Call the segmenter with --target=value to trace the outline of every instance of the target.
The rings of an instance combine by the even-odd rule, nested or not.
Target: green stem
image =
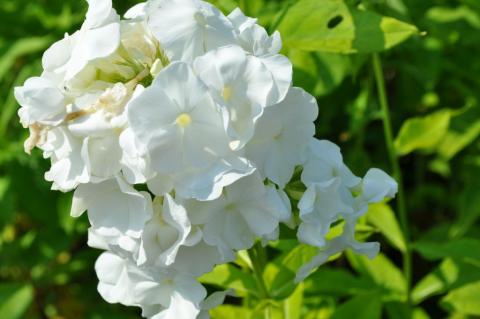
[[[382,112],[382,117],[384,129],[385,139],[389,157],[393,171],[393,175],[398,184],[397,207],[400,222],[405,239],[406,249],[403,255],[403,270],[406,282],[408,304],[411,304],[411,296],[410,296],[412,272],[412,254],[410,244],[410,237],[407,212],[404,194],[403,179],[398,156],[395,149],[389,106],[387,96],[382,64],[379,54],[375,53],[372,58],[375,77],[377,85],[379,100]]]
[[[263,248],[258,242],[255,246],[248,250],[248,254],[250,259],[252,263],[254,274],[256,279],[260,294],[260,299],[268,299],[269,295],[268,290],[263,277],[263,265],[261,259],[262,257],[260,252],[263,251]]]

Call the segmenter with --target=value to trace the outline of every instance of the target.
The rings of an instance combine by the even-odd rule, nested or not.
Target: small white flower
[[[274,91],[277,96],[278,102],[284,99],[292,82],[293,68],[291,63],[288,58],[282,55],[278,54],[281,50],[282,44],[280,34],[277,30],[272,36],[269,36],[266,29],[256,23],[257,19],[253,19],[245,16],[241,10],[238,8],[231,12],[228,18],[233,24],[238,35],[237,38],[238,44],[248,53],[259,58],[261,63],[272,73],[275,84]]]
[[[360,194],[359,198],[369,204],[381,202],[386,198],[394,198],[398,190],[398,185],[396,181],[386,173],[379,169],[374,168],[369,170],[365,176],[362,181]]]
[[[300,212],[300,217],[302,221],[298,229],[297,236],[300,241],[314,246],[321,247],[325,245],[325,237],[329,230],[332,223],[340,219],[342,215],[353,214],[353,208],[346,203],[345,198],[351,196],[342,186],[340,178],[335,178],[327,182],[312,184],[307,188],[298,205]]]
[[[36,123],[43,125],[56,125],[64,119],[66,112],[66,99],[62,92],[52,80],[44,77],[34,77],[27,80],[22,87],[15,87],[15,97],[20,105],[22,106],[18,112],[22,124],[25,128]]]
[[[64,127],[58,127],[47,130],[45,142],[39,146],[44,152],[44,158],[51,158],[52,165],[49,171],[44,174],[47,181],[53,182],[52,189],[65,192],[70,191],[82,183],[88,183],[90,179],[88,168],[81,156],[83,145],[83,141],[74,136]]]
[[[170,65],[159,74],[150,87],[129,103],[127,110],[129,124],[141,146],[146,149],[150,158],[152,168],[161,173],[167,174],[183,172],[191,168],[196,169],[203,169],[208,167],[228,152],[228,141],[222,125],[221,118],[206,87],[195,75],[189,66],[184,63],[177,62]]]
[[[214,200],[221,196],[224,187],[231,185],[240,179],[253,173],[255,169],[250,162],[242,158],[232,155],[217,161],[210,166],[204,169],[190,169],[184,173],[170,175],[158,174],[147,182],[148,187],[150,191],[159,196],[169,192],[174,189],[177,195],[184,198],[191,198],[203,201],[207,201]]]
[[[308,186],[312,183],[320,183],[327,182],[336,177],[341,178],[341,183],[351,188],[358,186],[361,181],[361,179],[355,176],[343,162],[343,158],[341,154],[340,149],[337,145],[325,140],[312,139],[306,152],[306,161],[301,178],[303,183]]]
[[[255,124],[262,114],[265,107],[280,102],[275,93],[275,83],[272,75],[259,59],[246,54],[244,50],[238,46],[227,46],[209,52],[194,61],[194,69],[201,79],[209,86],[222,110],[225,127],[232,140],[231,145],[232,149],[238,149],[244,146],[253,136]]]
[[[89,9],[87,13],[87,17],[81,29],[71,36],[66,35],[64,39],[52,45],[45,53],[43,57],[43,66],[46,71],[64,75],[66,80],[71,79],[86,67],[88,63],[97,59],[107,57],[116,51],[120,43],[120,29],[119,18],[112,6],[111,0],[87,0],[89,4]]]
[[[201,304],[206,296],[206,289],[191,276],[180,274],[174,271],[144,267],[140,268],[130,259],[106,251],[99,257],[95,265],[95,269],[99,280],[98,290],[101,296],[110,303],[120,303],[124,305],[141,307],[143,316],[150,318],[165,319],[175,318],[184,319],[195,319],[200,312]]]
[[[283,187],[288,183],[293,174],[295,166],[300,165],[303,160],[302,155],[315,132],[314,121],[318,114],[318,107],[315,98],[299,88],[292,88],[289,92],[285,100],[276,105],[266,109],[264,114],[259,120],[253,138],[246,146],[246,156],[253,161],[263,176]]]
[[[174,263],[177,254],[181,246],[189,244],[187,240],[190,234],[192,228],[185,209],[176,203],[171,196],[167,194],[163,199],[163,206],[158,197],[154,200],[153,206],[154,210],[154,214],[151,220],[147,222],[142,234],[142,240],[138,262],[140,264],[146,263],[163,267],[169,266]]]
[[[379,252],[379,243],[375,242],[367,242],[363,243],[356,241],[354,237],[356,220],[347,222],[344,227],[344,233],[340,236],[328,241],[325,246],[319,249],[319,253],[297,271],[295,282],[297,283],[302,281],[309,276],[312,271],[324,264],[328,261],[330,257],[342,252],[347,249],[352,249],[355,253],[365,255],[372,260]]]
[[[282,47],[282,43],[279,31],[275,31],[273,35],[269,36],[265,28],[257,24],[257,19],[252,18],[245,16],[241,9],[237,8],[226,17],[231,21],[237,32],[239,43],[244,50],[258,57],[278,54]]]
[[[258,174],[253,174],[238,181],[225,189],[221,197],[215,201],[202,202],[191,200],[184,202],[193,225],[203,225],[203,237],[207,244],[218,247],[223,257],[229,259],[232,255],[232,250],[250,249],[257,237],[268,235],[275,231],[281,221],[288,221],[291,213],[284,200],[274,187],[266,187]]]
[[[77,217],[87,210],[89,219],[92,226],[100,233],[106,236],[120,236],[125,235],[134,238],[140,238],[146,222],[151,218],[152,214],[151,199],[148,193],[140,193],[124,181],[120,176],[115,179],[110,180],[97,184],[88,184],[80,185],[75,191],[72,205],[71,216]]]
[[[155,36],[161,44],[171,61],[179,61],[192,62],[193,59],[213,49],[226,45],[236,43],[233,27],[231,23],[217,8],[206,2],[199,0],[160,0],[148,2],[146,10],[148,17],[148,24]]]

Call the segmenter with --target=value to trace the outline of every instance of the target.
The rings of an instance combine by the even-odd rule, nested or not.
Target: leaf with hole
[[[384,51],[397,45],[418,33],[418,29],[412,25],[390,17],[385,17],[371,11],[361,10],[340,0],[302,0],[295,3],[288,11],[279,28],[286,48],[292,48],[309,51],[320,51],[336,53],[368,53]]]

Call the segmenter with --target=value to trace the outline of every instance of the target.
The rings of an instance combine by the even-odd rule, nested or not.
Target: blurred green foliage
[[[265,266],[264,276],[271,299],[260,301],[247,254],[240,253],[236,265],[221,265],[201,280],[210,287],[236,289],[238,296],[212,312],[213,319],[263,318],[267,309],[271,318],[306,319],[335,318],[471,318],[480,317],[480,93],[480,2],[476,0],[239,0],[212,1],[227,13],[238,5],[271,31],[279,29],[285,41],[284,53],[294,62],[296,84],[318,97],[320,115],[317,124],[317,137],[331,140],[341,145],[347,164],[360,176],[372,165],[391,172],[384,136],[371,59],[371,52],[381,52],[396,139],[394,144],[403,172],[410,238],[401,230],[395,205],[380,204],[373,206],[360,224],[358,231],[362,239],[377,240],[382,243],[382,252],[374,261],[348,253],[335,258],[312,275],[305,283],[296,286],[291,282],[298,267],[316,252],[310,247],[295,244],[294,234],[282,230],[282,240],[269,246],[265,259],[274,259]],[[96,292],[97,280],[92,267],[99,252],[86,247],[87,217],[75,220],[68,215],[71,195],[50,191],[50,185],[42,178],[49,164],[37,150],[29,157],[22,150],[27,133],[18,123],[13,88],[41,71],[41,52],[56,40],[80,27],[86,8],[86,2],[77,0],[1,0],[0,5],[0,319],[29,318],[138,318],[138,310],[105,303]],[[408,247],[413,247],[413,278],[410,289],[404,274],[401,260]],[[113,2],[120,14],[138,1],[118,0]],[[289,193],[295,198],[296,191],[292,188]]]

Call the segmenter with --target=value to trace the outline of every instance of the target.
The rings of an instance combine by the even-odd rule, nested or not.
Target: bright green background
[[[242,0],[240,5],[250,16],[254,16],[271,31],[281,29],[285,45],[284,51],[295,64],[295,83],[318,97],[320,115],[317,124],[317,137],[331,139],[341,146],[347,163],[357,175],[363,175],[370,166],[379,167],[391,173],[372,65],[372,52],[381,52],[395,138],[395,147],[405,182],[405,194],[413,254],[413,280],[410,294],[412,307],[406,306],[407,284],[403,274],[402,256],[406,250],[406,242],[396,217],[395,203],[374,205],[357,229],[361,238],[382,242],[382,254],[372,261],[349,254],[337,258],[311,276],[305,284],[297,287],[291,283],[293,273],[313,249],[302,246],[292,249],[296,244],[291,233],[282,231],[282,241],[267,249],[268,259],[275,261],[265,266],[264,277],[272,298],[259,301],[257,286],[243,254],[235,266],[222,266],[201,280],[211,289],[230,287],[237,288],[239,298],[228,298],[227,305],[213,311],[213,318],[263,318],[267,308],[272,318],[307,319],[334,318],[480,318],[480,142],[480,2],[476,0],[365,0],[361,1],[317,0],[288,1]],[[29,77],[41,73],[41,52],[66,32],[72,32],[81,25],[87,4],[77,0],[1,0],[0,5],[0,319],[29,318],[137,318],[139,310],[105,303],[97,294],[93,263],[100,252],[86,246],[86,217],[75,220],[69,217],[70,195],[51,191],[42,176],[50,164],[36,150],[31,157],[23,153],[23,143],[28,133],[19,125],[13,87],[21,84]],[[219,0],[215,3],[227,12],[238,5],[234,0]],[[116,0],[115,6],[120,14],[136,1]],[[295,185],[291,185],[288,192],[295,197]]]

